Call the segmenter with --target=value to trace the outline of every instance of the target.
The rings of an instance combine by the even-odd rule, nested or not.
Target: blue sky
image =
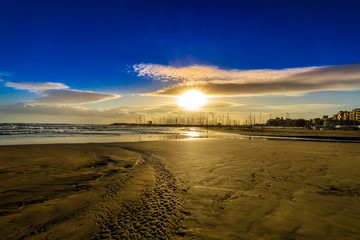
[[[322,114],[334,114],[337,110],[350,110],[360,105],[360,1],[19,1],[19,0],[0,0],[0,121],[100,122],[133,121],[135,115],[140,114],[164,114],[181,110],[176,105],[175,95],[181,93],[185,84],[204,89],[212,96],[213,105],[203,111],[234,112],[244,115],[262,111],[264,114],[292,112],[294,117],[320,117]],[[174,94],[166,94],[167,89],[174,89]],[[325,67],[325,72],[313,67]],[[275,74],[273,79],[268,79],[269,74]],[[232,83],[233,85],[225,89],[224,85]],[[231,88],[240,90],[230,92],[227,89]],[[201,67],[195,71],[190,67]],[[259,70],[263,73],[246,70]]]

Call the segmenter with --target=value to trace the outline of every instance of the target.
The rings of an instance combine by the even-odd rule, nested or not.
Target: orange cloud
[[[164,95],[175,96],[181,94],[185,91],[191,89],[196,89],[201,91],[205,94],[219,96],[269,95],[273,94],[282,95],[296,95],[319,91],[333,91],[337,90],[346,91],[360,89],[360,64],[332,66],[299,68],[276,70],[262,69],[264,70],[224,70],[211,66],[193,66],[177,68],[168,66],[149,64],[140,64],[134,66],[134,70],[138,72],[138,76],[142,76],[151,78],[155,80],[167,81],[171,83],[169,86],[151,93],[145,93],[145,95]]]

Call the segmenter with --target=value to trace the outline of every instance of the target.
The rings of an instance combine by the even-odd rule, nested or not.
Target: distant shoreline
[[[345,140],[360,141],[360,131],[355,131],[333,130],[316,130],[284,128],[250,128],[252,129],[241,127],[220,127],[213,126],[205,128],[214,131],[252,136],[263,136],[286,137],[308,138],[313,139],[326,139],[341,140]]]
[[[135,126],[144,127],[197,127],[219,132],[237,134],[242,135],[255,136],[294,137],[300,138],[321,139],[345,140],[354,141],[360,141],[360,130],[320,130],[289,128],[286,127],[282,128],[278,128],[276,127],[272,128],[257,126],[253,127],[247,126],[226,126],[204,125],[189,125],[175,124],[177,125],[169,124],[139,124],[119,123],[115,123],[111,125]]]

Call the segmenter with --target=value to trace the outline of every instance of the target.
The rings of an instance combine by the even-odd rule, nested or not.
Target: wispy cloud
[[[153,64],[141,64],[132,66],[139,76],[148,77],[152,79],[168,82],[169,86],[154,92],[144,94],[146,95],[164,95],[175,96],[180,94],[189,89],[197,89],[209,95],[228,96],[259,95],[268,95],[272,94],[283,95],[296,95],[319,91],[323,91],[340,90],[344,91],[360,89],[360,64],[332,66],[316,67],[296,68],[277,70],[266,69],[260,70],[239,70],[235,69],[229,70],[225,70],[212,66],[203,66],[175,67]]]
[[[170,104],[153,105],[141,106],[135,106],[137,107],[125,106],[121,107],[122,109],[131,110],[135,110],[140,112],[143,111],[147,111],[168,110],[175,110],[173,109],[184,110],[178,104],[174,103]],[[228,108],[238,106],[242,106],[242,104],[239,104],[227,102],[208,102],[203,106],[201,108],[202,111],[207,111],[222,108]]]
[[[69,89],[69,87],[63,83],[43,82],[5,82],[4,84],[5,86],[20,90],[26,90],[37,94],[42,96],[34,100],[34,103],[49,104],[55,104],[53,105],[62,104],[81,104],[93,102],[98,102],[121,97],[120,95],[115,94],[101,93],[89,91],[84,91]]]
[[[4,83],[5,86],[20,90],[27,90],[31,92],[40,92],[46,90],[62,89],[66,89],[70,88],[66,85],[61,83],[45,82],[11,82],[9,81]]]
[[[10,75],[10,73],[6,72],[0,72],[0,76],[9,77]]]
[[[155,80],[166,81],[172,81],[191,84],[205,82],[216,82],[220,83],[225,80],[228,83],[245,83],[251,81],[262,82],[275,80],[290,75],[305,72],[318,67],[298,68],[278,70],[262,69],[264,70],[237,70],[239,69],[226,70],[220,69],[215,66],[209,66],[197,65],[185,67],[175,67],[156,64],[138,64],[133,66],[134,70],[138,73],[138,76],[142,76],[149,77]]]
[[[311,113],[315,113],[320,114],[320,113],[316,111],[320,111],[324,113],[324,111],[329,111],[334,113],[340,109],[341,109],[347,105],[339,104],[300,104],[278,105],[255,105],[239,104],[235,104],[232,106],[227,107],[227,110],[231,112],[249,112],[255,113],[253,112],[272,113],[283,113],[287,112],[290,113],[299,112],[299,110],[306,114]]]
[[[111,99],[119,98],[121,96],[114,94],[100,93],[89,91],[67,90],[47,90],[40,93],[44,96],[43,97],[37,98],[33,101],[36,103],[47,104],[82,104],[86,103],[103,101]]]
[[[273,109],[299,109],[306,110],[323,109],[331,109],[336,108],[343,107],[346,105],[340,104],[293,104],[291,105],[283,105],[267,106],[270,110]]]

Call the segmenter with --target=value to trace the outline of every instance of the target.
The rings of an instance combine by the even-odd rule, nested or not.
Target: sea
[[[170,127],[145,125],[130,125],[90,124],[45,124],[23,123],[0,123],[0,145],[44,144],[65,143],[83,143],[128,142],[154,141],[169,140],[188,140],[199,139],[218,138],[270,140],[324,141],[329,142],[360,142],[357,140],[353,141],[345,140],[323,139],[288,137],[260,136],[254,136],[235,134],[213,131],[200,127],[182,127],[174,126]]]
[[[40,144],[61,143],[88,143],[111,142],[129,142],[152,141],[166,140],[187,139],[220,137],[229,136],[235,134],[222,133],[208,130],[198,127],[166,127],[156,126],[120,125],[98,124],[47,124],[21,123],[0,123],[0,145]]]

